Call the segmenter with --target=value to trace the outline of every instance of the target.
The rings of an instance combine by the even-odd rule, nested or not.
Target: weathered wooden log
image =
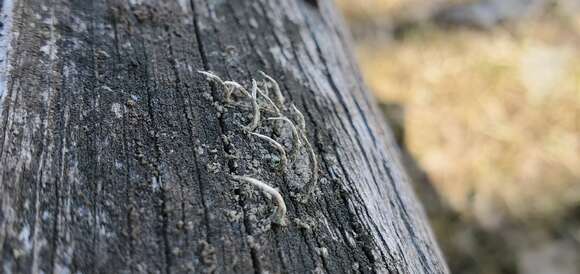
[[[398,151],[374,101],[364,85],[349,48],[349,38],[331,1],[279,0],[169,0],[165,1],[71,0],[4,0],[2,6],[2,36],[0,42],[0,249],[2,273],[409,273],[447,273],[447,268],[421,208],[398,161]],[[210,71],[224,80],[234,81],[250,91],[255,78],[260,92],[252,99],[231,86],[226,87],[197,71]],[[236,176],[252,177],[273,188],[266,191],[281,195],[287,212],[262,192],[259,184],[250,184]],[[261,114],[255,129],[246,127],[256,116],[251,100]],[[277,101],[273,80],[278,83],[284,102]],[[280,159],[280,146],[289,153],[285,165]],[[283,217],[283,223],[269,217],[273,211]],[[267,95],[279,109],[278,113],[267,99]],[[269,138],[258,138],[250,130]],[[285,116],[289,121],[270,118]],[[263,70],[272,80],[258,73]]]

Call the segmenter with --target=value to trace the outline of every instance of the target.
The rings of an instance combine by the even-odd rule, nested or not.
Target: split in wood
[[[259,188],[263,191],[271,195],[274,199],[277,205],[277,207],[271,218],[274,223],[282,226],[286,226],[286,222],[285,217],[287,210],[284,200],[280,192],[275,189],[267,184],[257,179],[245,176],[232,175],[232,178],[238,181],[245,182],[249,183]]]

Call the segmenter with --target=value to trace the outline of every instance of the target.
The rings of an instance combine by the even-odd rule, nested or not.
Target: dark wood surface
[[[420,206],[401,167],[392,137],[354,62],[345,29],[331,1],[279,0],[170,0],[164,1],[70,0],[4,0],[2,6],[2,35],[0,39],[0,252],[2,273],[444,273],[448,270]],[[319,166],[318,179],[311,198],[304,204],[299,198],[312,174],[312,160],[303,148],[284,172],[279,169],[276,150],[243,130],[253,114],[247,107],[223,102],[223,87],[209,81],[196,70],[210,70],[226,80],[234,80],[249,88],[252,78],[261,80],[260,69],[278,81],[287,104],[294,104],[304,114],[306,125],[305,135],[312,145]],[[271,224],[269,217],[276,205],[254,186],[233,180],[232,175],[253,176],[280,190],[288,209],[286,226]],[[256,131],[274,137],[285,146],[291,146],[291,131],[275,122],[263,120]]]

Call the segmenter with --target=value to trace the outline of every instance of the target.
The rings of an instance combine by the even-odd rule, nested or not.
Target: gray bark
[[[447,273],[447,268],[421,208],[399,163],[397,150],[390,133],[362,80],[349,48],[349,39],[331,1],[213,0],[122,1],[118,0],[3,0],[2,19],[0,86],[0,254],[4,273]],[[293,103],[305,115],[307,135],[319,164],[318,183],[309,202],[300,203],[298,197],[311,176],[309,155],[303,149],[286,171],[278,169],[275,149],[247,134],[242,128],[252,118],[250,109],[223,102],[223,88],[206,80],[197,70],[210,70],[225,79],[232,79],[248,86],[260,69],[277,79],[288,104]],[[253,186],[232,180],[233,174],[254,176],[279,189],[288,206],[287,227],[269,223],[274,203]],[[291,146],[291,133],[284,127],[264,120],[257,131],[276,137],[285,147]]]

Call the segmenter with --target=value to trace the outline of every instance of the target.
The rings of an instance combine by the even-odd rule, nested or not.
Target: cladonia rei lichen
[[[209,80],[220,84],[224,89],[225,102],[229,107],[240,108],[251,111],[252,115],[249,123],[242,128],[251,135],[266,141],[279,153],[284,173],[292,171],[288,168],[293,165],[294,161],[305,161],[298,157],[301,151],[307,152],[311,176],[302,183],[302,190],[299,195],[302,202],[308,201],[318,184],[318,174],[319,170],[317,158],[313,148],[307,136],[307,130],[304,115],[292,102],[287,104],[277,81],[262,71],[258,73],[264,78],[261,82],[251,79],[251,92],[238,82],[230,80],[225,81],[214,73],[207,71],[197,71]],[[276,199],[277,209],[273,219],[275,223],[281,223],[286,213],[286,207],[281,193],[262,181],[246,176],[231,175],[238,181],[248,182],[270,194]],[[283,132],[281,137],[268,136],[273,132],[268,123],[261,124],[263,120],[285,122],[282,126],[286,126],[292,131],[291,158],[287,157],[284,142],[276,139],[285,138]],[[230,96],[236,91],[240,91],[243,97],[237,97],[240,102],[234,102]],[[270,99],[270,90],[272,90],[275,100]],[[289,117],[296,117],[295,121]]]
[[[257,179],[245,176],[232,175],[232,178],[238,181],[245,182],[249,183],[259,188],[263,191],[271,195],[274,199],[277,205],[277,208],[272,216],[273,222],[279,225],[284,226],[286,225],[285,217],[287,210],[285,202],[280,192],[275,189],[267,184]]]

